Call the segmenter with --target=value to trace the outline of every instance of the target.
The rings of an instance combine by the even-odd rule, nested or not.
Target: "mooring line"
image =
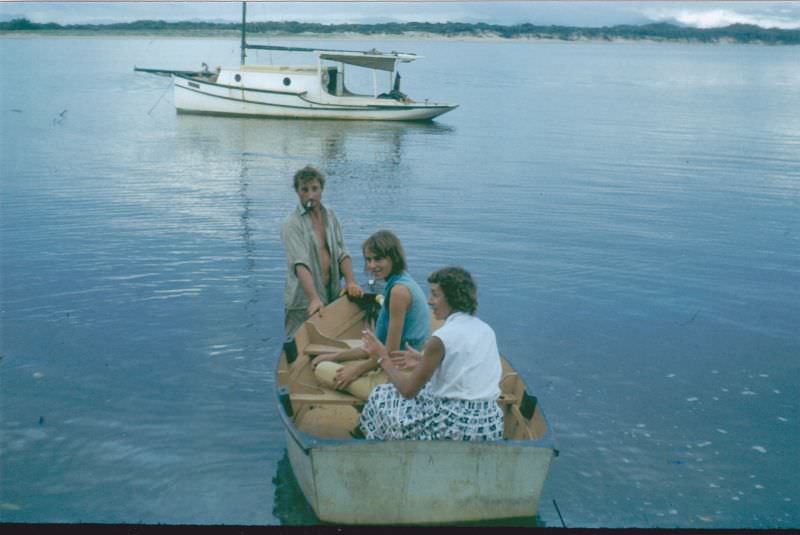
[[[553,503],[560,520],[563,528],[567,527],[565,523],[562,515],[555,499],[552,499]]]
[[[163,97],[174,83],[171,76],[170,77],[170,82],[171,82],[162,93],[159,98],[156,102],[151,108],[148,113],[148,116],[150,116],[152,112],[155,108],[160,102]]]

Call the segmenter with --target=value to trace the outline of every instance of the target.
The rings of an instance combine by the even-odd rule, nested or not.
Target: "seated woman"
[[[422,348],[429,334],[431,317],[423,290],[406,271],[406,261],[402,244],[391,231],[381,230],[370,236],[362,246],[366,267],[376,279],[385,280],[382,306],[376,322],[376,336],[392,352],[408,346],[418,349]],[[322,383],[335,389],[346,389],[359,398],[366,400],[372,388],[377,384],[386,382],[387,378],[380,370],[376,358],[371,358],[361,346],[341,352],[316,356],[313,364],[315,374]]]
[[[497,403],[502,366],[493,328],[474,316],[477,306],[477,290],[471,275],[460,267],[446,267],[429,275],[430,296],[428,301],[437,319],[446,319],[445,323],[431,335],[422,354],[412,349],[390,352],[369,330],[363,333],[363,345],[387,373],[390,383],[376,386],[369,397],[360,417],[360,430],[367,439],[407,439],[430,440],[446,439],[469,441],[500,440],[503,435],[503,414]],[[402,373],[404,369],[412,372]]]

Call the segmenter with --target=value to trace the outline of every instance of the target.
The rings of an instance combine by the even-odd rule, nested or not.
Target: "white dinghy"
[[[347,393],[332,390],[319,383],[312,369],[313,358],[319,354],[333,352],[359,344],[361,330],[370,325],[377,314],[375,294],[367,294],[361,299],[342,297],[305,322],[291,339],[284,344],[276,369],[276,391],[279,414],[285,429],[289,461],[300,488],[319,519],[328,522],[351,524],[436,524],[534,517],[537,512],[542,490],[552,459],[557,453],[553,434],[539,404],[507,359],[502,358],[503,374],[500,384],[502,394],[498,402],[504,411],[504,437],[501,441],[481,442],[405,440],[383,441],[354,439],[349,433],[358,423],[362,400]]]

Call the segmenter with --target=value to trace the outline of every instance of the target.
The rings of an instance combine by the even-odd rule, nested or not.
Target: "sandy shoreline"
[[[463,35],[449,36],[435,33],[417,32],[405,32],[401,34],[390,34],[386,33],[374,34],[348,32],[326,33],[265,33],[247,32],[248,39],[315,40],[400,40],[404,41],[417,40],[458,41],[537,41],[542,40],[567,41],[563,39],[540,37],[518,37],[508,38],[493,34],[475,35]],[[146,38],[151,39],[155,37],[171,38],[240,39],[241,33],[237,30],[193,31],[194,32],[162,30],[149,32],[140,30],[130,31],[99,32],[80,30],[46,30],[26,31],[0,31],[0,37],[11,37],[30,38],[45,37],[118,38]]]
[[[552,36],[527,36],[505,37],[495,34],[487,33],[480,35],[461,35],[449,36],[435,33],[417,32],[405,32],[401,34],[375,34],[340,32],[334,34],[316,33],[263,33],[249,32],[248,37],[261,40],[326,41],[362,41],[366,40],[387,41],[450,41],[454,42],[557,43],[625,43],[692,44],[765,44],[761,42],[738,43],[730,39],[721,39],[709,42],[685,39],[667,39],[589,38],[584,36],[568,39]],[[186,31],[161,30],[148,32],[140,30],[123,31],[47,30],[26,31],[0,31],[0,38],[32,39],[36,38],[127,39],[217,39],[221,40],[240,39],[241,35],[238,30]]]

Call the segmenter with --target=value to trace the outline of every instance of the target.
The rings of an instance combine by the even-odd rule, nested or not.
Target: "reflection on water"
[[[294,162],[316,162],[327,165],[345,165],[349,162],[364,158],[364,145],[369,145],[369,156],[385,166],[387,172],[401,164],[404,153],[404,143],[409,135],[440,136],[455,133],[452,127],[433,122],[376,122],[279,119],[224,117],[178,114],[176,118],[176,128],[181,147],[190,150],[194,147],[200,157],[211,157],[206,151],[211,140],[218,144],[219,150],[239,152],[244,156],[273,160],[288,160]]]
[[[272,481],[275,491],[272,515],[283,525],[312,525],[321,523],[303,494],[295,477],[288,456],[288,452],[284,449],[282,457],[276,464],[276,470]]]
[[[539,395],[563,449],[546,482],[539,513],[549,526],[559,526],[555,498],[568,526],[797,527],[800,489],[784,472],[797,462],[797,363],[800,290],[797,250],[800,116],[796,112],[796,50],[784,48],[650,44],[419,42],[424,79],[437,85],[410,92],[445,95],[463,106],[432,124],[274,120],[175,115],[169,81],[131,71],[157,55],[167,66],[214,55],[220,40],[118,39],[14,39],[3,42],[9,76],[0,81],[3,102],[1,152],[6,160],[0,185],[0,320],[2,324],[1,519],[26,522],[316,523],[298,489],[270,486],[270,473],[290,474],[271,389],[281,333],[285,260],[279,236],[280,224],[297,203],[290,177],[308,162],[327,173],[325,201],[335,208],[356,266],[362,240],[379,228],[392,228],[403,241],[412,275],[418,280],[445,263],[462,263],[473,271],[481,289],[480,315],[492,324],[504,351]],[[263,506],[275,494],[275,514]],[[46,88],[46,100],[30,88]]]
[[[451,525],[455,526],[472,527],[549,527],[537,516],[531,517],[524,517],[504,519],[499,519],[491,521],[463,522],[443,525],[446,526]]]
[[[246,162],[242,161],[239,177],[239,194],[241,202],[241,234],[246,277],[244,284],[250,294],[245,306],[248,310],[258,304],[260,300],[261,286],[258,282],[256,270],[257,265],[256,252],[256,245],[251,222],[253,201],[248,192],[250,187],[249,167]],[[246,327],[253,327],[256,320],[255,314],[250,312],[251,320]]]

